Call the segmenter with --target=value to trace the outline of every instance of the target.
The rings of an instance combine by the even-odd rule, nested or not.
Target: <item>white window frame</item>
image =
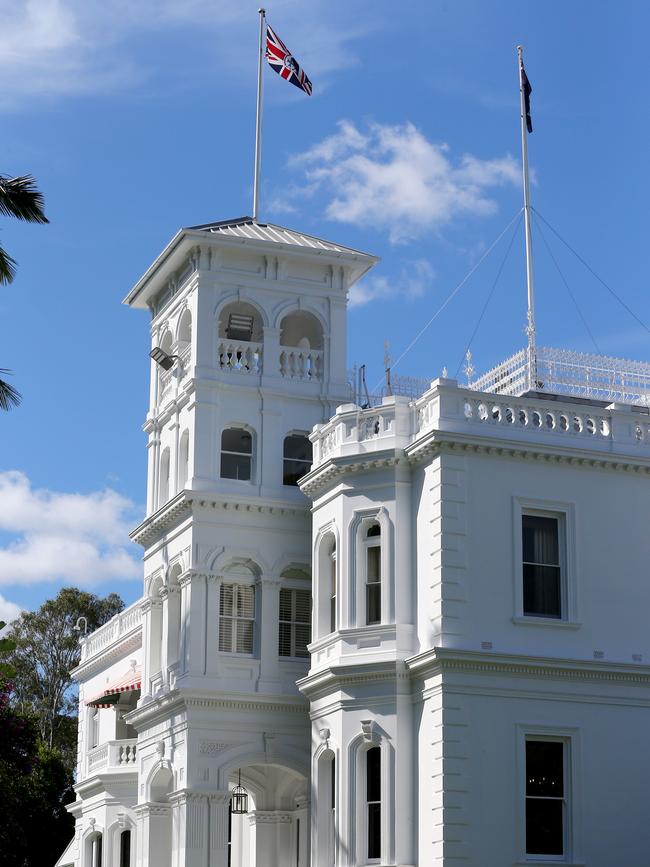
[[[281,660],[290,659],[309,659],[309,654],[308,647],[311,642],[312,620],[311,613],[308,620],[299,622],[296,618],[296,595],[298,592],[305,593],[309,596],[310,602],[310,613],[313,602],[310,589],[306,587],[281,586],[279,591],[280,599],[283,592],[287,592],[291,594],[291,620],[282,619],[281,612],[281,604],[278,619],[278,655]],[[309,626],[309,639],[306,644],[305,649],[305,654],[296,655],[296,626]],[[289,625],[290,631],[290,654],[280,654],[280,624]]]
[[[255,480],[256,464],[255,460],[256,450],[256,433],[252,428],[245,424],[229,423],[222,428],[219,435],[218,470],[217,477],[227,482],[233,482],[239,484],[253,484]],[[223,454],[240,457],[250,457],[250,479],[237,479],[222,475],[222,458]],[[223,448],[223,434],[229,430],[239,430],[248,433],[251,437],[251,453],[235,452]]]
[[[241,581],[225,580],[219,583],[218,592],[218,638],[217,642],[218,652],[243,657],[253,657],[255,652],[256,636],[257,595],[255,585]],[[238,588],[245,588],[253,592],[253,612],[252,617],[242,617],[235,615],[226,615],[221,613],[221,596],[223,587],[233,587],[233,612],[235,611]],[[252,638],[250,651],[233,649],[227,650],[221,650],[221,644],[222,630],[224,626],[224,621],[230,621],[231,639],[231,646],[237,647],[237,624],[241,621],[252,623]]]
[[[568,867],[582,863],[581,852],[581,831],[580,816],[576,806],[581,803],[580,792],[580,746],[579,731],[577,727],[545,726],[536,724],[518,723],[516,727],[517,741],[517,801],[516,814],[519,820],[517,824],[518,834],[517,848],[519,857],[516,864],[535,865],[562,864]],[[528,740],[559,742],[563,744],[564,803],[563,823],[564,851],[562,856],[553,855],[527,854],[526,849],[526,744]]]
[[[347,589],[349,609],[349,620],[351,628],[360,628],[371,630],[394,622],[394,606],[392,596],[393,572],[391,560],[391,525],[387,511],[383,508],[356,511],[350,524],[348,536],[350,549],[349,561],[349,577]],[[367,623],[367,548],[377,544],[380,548],[380,600],[381,620],[374,623]],[[381,535],[367,539],[367,531],[373,523],[379,525]]]
[[[391,797],[391,780],[394,773],[393,756],[386,739],[375,734],[370,741],[358,739],[351,744],[349,758],[348,804],[350,809],[350,822],[355,831],[351,843],[356,855],[355,865],[377,865],[390,862],[389,853],[394,851],[393,825],[394,817],[394,801]],[[381,853],[379,858],[368,859],[368,807],[366,784],[366,758],[368,750],[374,747],[381,748]]]
[[[384,570],[382,545],[381,524],[376,520],[364,524],[362,533],[363,539],[363,560],[364,608],[363,624],[369,626],[376,626],[382,623],[384,618],[383,581],[383,572]],[[371,623],[368,620],[369,613],[368,608],[368,599],[369,587],[371,583],[379,586],[380,605],[380,619]],[[379,580],[375,582],[369,582],[368,569],[369,548],[379,548]],[[371,527],[375,525],[379,527],[380,533],[379,535],[368,537],[368,532]]]
[[[337,548],[336,544],[328,556],[328,593],[329,607],[328,611],[329,623],[329,634],[334,634],[340,627],[338,605],[340,578],[338,564]]]
[[[580,624],[578,614],[577,559],[575,523],[575,508],[573,503],[518,497],[513,497],[513,537],[514,611],[512,620],[517,625],[578,628]],[[524,614],[524,603],[523,552],[522,531],[524,515],[554,518],[558,520],[558,538],[561,581],[561,618]]]

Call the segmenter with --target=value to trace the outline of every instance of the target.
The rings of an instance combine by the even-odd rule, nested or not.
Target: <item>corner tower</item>
[[[142,862],[169,866],[170,851],[183,851],[186,866],[218,862],[244,865],[244,852],[255,852],[257,867],[271,866],[270,853],[286,853],[286,861],[307,866],[310,736],[307,705],[294,684],[308,669],[311,586],[311,536],[309,503],[295,483],[312,465],[309,432],[348,400],[346,310],[348,288],[376,262],[374,257],[282,227],[245,218],[180,230],[128,295],[125,304],[151,311],[151,346],[158,351],[151,367],[150,405],[144,428],[148,436],[147,517],[131,536],[144,547],[143,654],[142,697],[130,720],[138,732],[139,781],[137,811]],[[228,821],[229,792],[239,772],[250,799],[248,822]],[[209,840],[197,839],[209,827]]]

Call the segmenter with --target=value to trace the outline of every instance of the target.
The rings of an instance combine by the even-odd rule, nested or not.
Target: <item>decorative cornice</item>
[[[329,459],[305,476],[300,486],[303,493],[311,496],[330,484],[338,478],[351,473],[358,473],[396,466],[403,454],[402,449],[387,449],[379,452],[361,453],[335,457]]]
[[[148,517],[130,533],[130,539],[144,547],[158,539],[163,533],[183,519],[192,515],[196,507],[206,508],[233,513],[259,513],[280,515],[297,514],[306,514],[310,508],[308,503],[295,503],[279,500],[271,500],[261,501],[257,498],[238,497],[228,493],[216,492],[196,492],[183,490],[160,509]]]
[[[158,697],[128,713],[125,717],[128,723],[139,728],[167,719],[172,714],[193,709],[206,710],[222,710],[234,712],[273,713],[293,713],[303,715],[307,713],[306,701],[298,696],[294,698],[288,697],[280,701],[273,697],[266,698],[258,694],[252,695],[241,693],[199,693],[177,688],[176,689]]]
[[[563,658],[531,656],[518,654],[503,654],[481,651],[467,651],[442,648],[435,648],[405,661],[411,676],[420,678],[452,671],[460,671],[478,674],[517,676],[521,677],[568,680],[588,682],[599,681],[650,687],[650,666],[636,663],[621,663]]]

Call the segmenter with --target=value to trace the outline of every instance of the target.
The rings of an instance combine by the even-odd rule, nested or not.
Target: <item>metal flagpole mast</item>
[[[528,346],[529,390],[537,390],[537,370],[536,337],[534,300],[534,279],[532,249],[531,215],[528,161],[528,137],[523,71],[523,46],[517,46],[519,73],[521,121],[522,162],[523,174],[524,216],[527,277],[527,299],[528,303],[526,332],[528,340]]]
[[[260,16],[258,71],[257,101],[256,118],[255,162],[254,179],[253,206],[253,220],[257,222],[259,210],[259,199],[261,179],[261,146],[262,124],[263,94],[263,74],[265,15],[265,9],[261,7],[258,11]]]

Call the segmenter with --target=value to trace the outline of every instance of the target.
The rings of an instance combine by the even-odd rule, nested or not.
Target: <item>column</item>
[[[273,577],[264,577],[257,582],[257,593],[261,598],[258,604],[258,621],[260,625],[260,675],[258,683],[258,692],[277,693],[280,679],[278,648],[279,601],[280,579]]]
[[[162,600],[147,599],[142,603],[143,621],[143,663],[142,686],[143,698],[153,696],[152,680],[160,672],[162,632]]]
[[[207,637],[206,633],[207,617],[207,576],[190,570],[180,577],[179,582],[181,589],[181,615],[184,626],[184,638],[183,642],[184,656],[180,664],[181,669],[186,677],[203,677],[206,673],[206,649]]]
[[[292,813],[284,811],[258,811],[250,812],[249,817],[251,830],[255,835],[255,848],[251,860],[251,867],[279,867],[279,865],[295,865],[295,855],[292,851]]]
[[[135,807],[135,811],[137,823],[137,852],[136,861],[137,867],[171,867],[172,839],[171,827],[172,809],[169,804],[157,803],[145,803]]]
[[[209,823],[208,797],[204,794],[183,790],[170,794],[170,800],[173,810],[173,822],[175,833],[174,848],[177,854],[178,863],[172,867],[208,867],[208,845]]]
[[[226,791],[212,793],[208,795],[209,807],[210,837],[209,841],[210,853],[210,867],[225,867],[228,863],[228,846],[230,793]]]

